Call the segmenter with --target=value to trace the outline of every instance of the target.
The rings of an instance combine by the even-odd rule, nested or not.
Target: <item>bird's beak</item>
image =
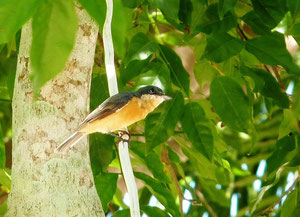
[[[164,101],[171,100],[172,98],[172,97],[165,95],[161,96],[163,97]]]

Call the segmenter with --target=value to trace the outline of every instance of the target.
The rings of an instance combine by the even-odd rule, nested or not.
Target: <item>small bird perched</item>
[[[73,146],[85,135],[93,133],[98,132],[105,134],[111,134],[116,131],[123,131],[130,125],[141,120],[142,120],[160,104],[164,101],[172,99],[170,97],[165,95],[161,89],[157,87],[153,86],[146,86],[141,88],[135,92],[127,92],[119,93],[115,95],[110,97],[97,107],[94,111],[89,114],[79,126],[76,132],[59,145],[56,151],[61,151]]]

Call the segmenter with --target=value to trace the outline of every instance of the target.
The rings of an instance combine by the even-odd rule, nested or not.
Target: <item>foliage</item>
[[[287,36],[292,37],[300,44],[300,0],[170,0],[166,1],[150,0],[115,0],[112,31],[117,62],[119,87],[121,91],[133,91],[144,85],[158,85],[174,100],[162,104],[144,120],[130,127],[132,138],[130,147],[133,167],[139,169],[135,175],[143,184],[139,191],[142,212],[150,216],[202,216],[206,211],[212,216],[255,216],[272,213],[278,216],[299,216],[300,187],[299,182],[300,146],[299,142],[300,98],[300,52],[290,53],[287,49]],[[32,72],[31,77],[37,94],[44,83],[58,74],[62,69],[72,49],[77,28],[76,5],[73,1],[2,0],[0,4],[0,137],[0,195],[7,195],[10,185],[11,104],[21,27],[32,17],[33,37],[31,53]],[[129,216],[128,206],[123,201],[122,187],[117,184],[118,175],[111,172],[120,169],[117,150],[113,138],[107,135],[92,135],[90,141],[90,154],[95,183],[105,211],[114,212],[114,216]],[[105,79],[102,42],[98,40],[91,90],[91,110],[108,97],[107,84]],[[102,28],[106,9],[104,0],[77,0],[81,5]],[[6,204],[1,201],[0,214],[5,212]],[[160,205],[153,204],[154,197],[159,201]],[[182,199],[186,205],[181,212]],[[266,169],[262,166],[266,161]],[[287,194],[286,200],[281,199]]]

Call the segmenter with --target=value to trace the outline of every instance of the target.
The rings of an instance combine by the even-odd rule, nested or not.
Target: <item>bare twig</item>
[[[216,213],[214,212],[212,208],[207,202],[203,194],[198,190],[195,191],[197,195],[203,204],[206,208],[209,213],[212,217],[217,217]]]
[[[272,66],[273,71],[277,79],[282,91],[285,92],[285,88],[282,80],[280,75],[278,71],[278,68],[276,66]]]
[[[218,71],[218,73],[222,76],[226,75],[221,71],[217,65],[212,62],[209,63]]]
[[[183,213],[182,202],[184,198],[180,187],[177,178],[174,168],[173,168],[170,160],[168,154],[168,149],[166,147],[162,147],[161,155],[162,163],[163,161],[166,165],[171,175],[171,177],[175,185],[176,189],[177,192],[179,197],[180,211],[182,217],[185,215]]]
[[[270,206],[265,209],[257,214],[255,215],[258,216],[263,215],[261,216],[267,215],[274,211],[274,207],[282,201],[283,197],[284,197],[291,192],[296,185],[300,180],[300,179],[299,175],[298,175],[294,182],[287,191],[284,192],[281,196],[281,197],[277,198],[279,199],[274,202],[276,203],[274,203]]]

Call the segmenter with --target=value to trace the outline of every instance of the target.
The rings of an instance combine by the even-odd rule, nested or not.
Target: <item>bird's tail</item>
[[[60,152],[66,150],[66,149],[71,147],[75,145],[85,134],[80,132],[76,132],[73,134],[59,145],[56,149],[56,152]]]

